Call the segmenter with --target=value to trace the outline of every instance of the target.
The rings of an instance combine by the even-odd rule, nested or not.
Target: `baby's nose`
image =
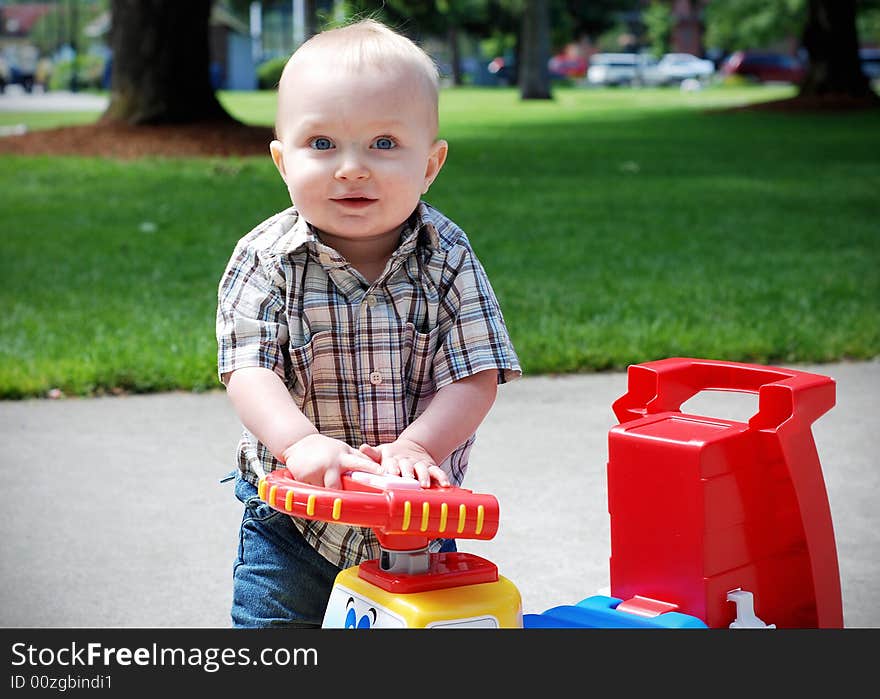
[[[369,176],[369,170],[363,159],[354,154],[345,154],[341,159],[336,170],[336,177],[342,179],[362,179]]]

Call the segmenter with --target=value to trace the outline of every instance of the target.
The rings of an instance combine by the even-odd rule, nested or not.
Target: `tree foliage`
[[[673,26],[673,15],[669,5],[658,0],[652,0],[649,6],[643,13],[643,21],[645,25],[649,43],[652,54],[658,58],[670,51]]]
[[[726,51],[763,48],[793,37],[800,39],[808,19],[809,0],[725,0],[710,2],[705,9],[706,45]],[[857,33],[862,44],[880,43],[880,0],[850,0],[846,3],[855,7]],[[837,4],[834,0],[828,4]]]
[[[591,0],[587,2],[580,0],[564,0],[564,8],[571,21],[572,37],[576,39],[582,36],[595,38],[623,21],[625,17],[639,9],[643,3],[638,0]]]
[[[30,38],[42,54],[51,54],[63,46],[67,45],[81,48],[87,46],[93,39],[85,33],[87,25],[109,9],[109,0],[80,0],[76,3],[66,2],[58,2],[50,11],[35,22],[31,31]]]
[[[799,35],[806,20],[806,10],[807,0],[725,0],[725,2],[710,2],[705,9],[705,22],[706,28],[705,45],[721,49],[725,52],[766,47],[790,37]]]
[[[876,2],[866,2],[860,3],[859,12],[857,16],[857,30],[860,41],[863,45],[867,45],[880,46],[880,0],[876,0]]]

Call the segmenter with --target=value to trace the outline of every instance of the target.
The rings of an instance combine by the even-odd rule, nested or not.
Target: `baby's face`
[[[415,76],[398,71],[369,70],[355,74],[314,62],[300,65],[284,80],[279,96],[279,141],[272,142],[272,154],[300,214],[320,231],[349,240],[383,239],[397,234],[441,168],[447,151],[445,142],[435,140],[436,117],[425,88]]]

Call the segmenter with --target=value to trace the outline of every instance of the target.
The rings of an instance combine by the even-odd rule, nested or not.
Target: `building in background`
[[[247,23],[238,18],[221,4],[215,3],[212,10],[209,29],[212,85],[217,89],[236,90],[252,90],[257,88],[256,65],[254,59],[250,29]]]
[[[55,3],[33,3],[24,5],[0,5],[0,88],[5,89],[6,84],[19,84],[28,92],[32,90],[36,81],[40,56],[39,50],[30,39],[31,31],[36,23],[55,9]]]

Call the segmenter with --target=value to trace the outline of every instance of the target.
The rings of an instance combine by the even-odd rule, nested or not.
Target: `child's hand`
[[[364,471],[381,475],[385,473],[384,467],[372,459],[342,441],[319,434],[310,434],[293,444],[283,452],[284,462],[287,468],[296,480],[310,484],[332,488],[341,488],[341,473],[348,471]]]
[[[366,444],[360,445],[360,452],[381,464],[385,474],[415,477],[422,487],[430,487],[432,478],[439,486],[450,486],[448,475],[436,464],[432,456],[418,443],[403,438],[399,438],[393,442],[379,445],[375,447]]]

